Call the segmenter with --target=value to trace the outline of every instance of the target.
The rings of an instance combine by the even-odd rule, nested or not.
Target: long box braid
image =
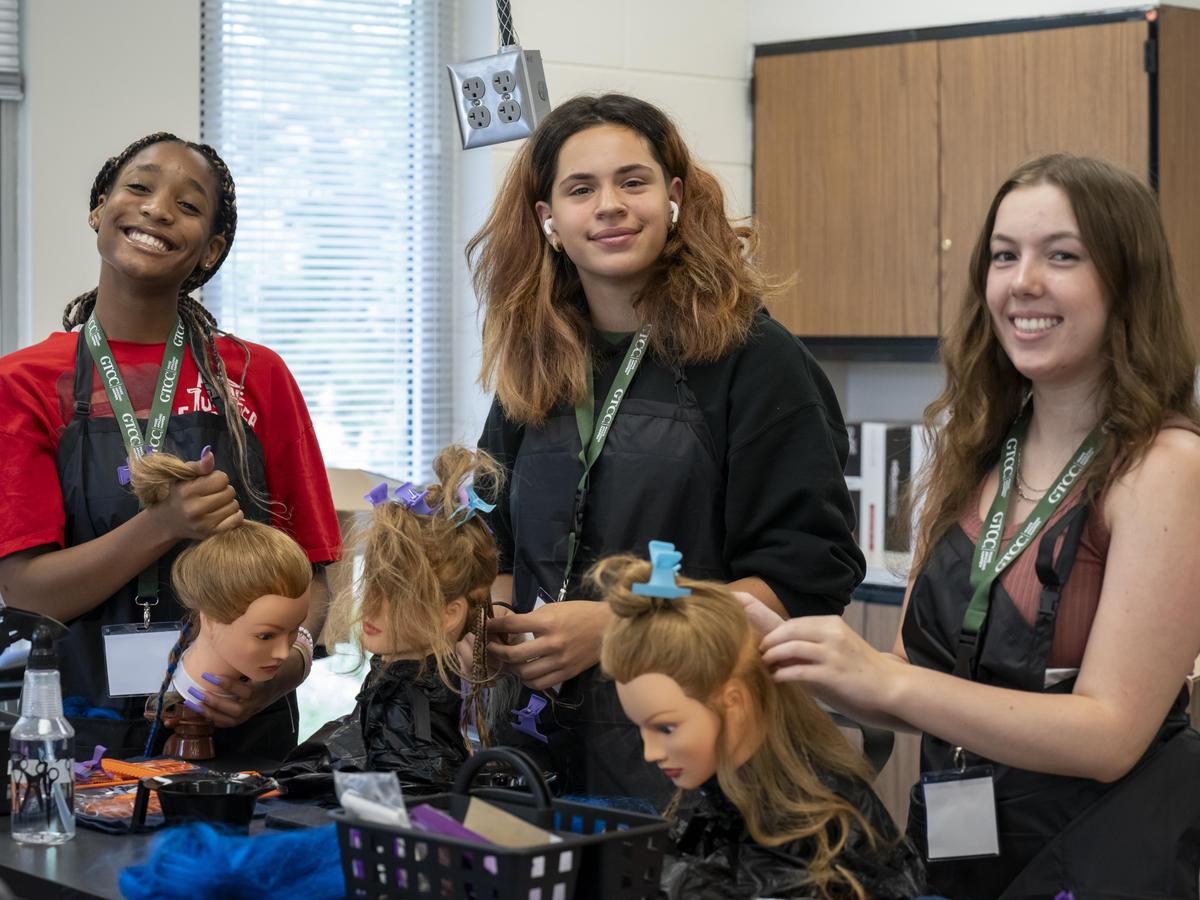
[[[236,398],[230,388],[226,367],[217,350],[216,339],[221,335],[228,337],[241,349],[244,357],[243,381],[249,368],[250,355],[248,347],[235,336],[219,328],[216,318],[191,295],[214,275],[229,254],[236,233],[237,213],[235,185],[227,166],[214,148],[209,145],[184,140],[169,132],[156,132],[131,143],[119,154],[106,160],[93,182],[90,195],[89,210],[96,208],[102,195],[107,195],[118,175],[130,160],[147,147],[160,142],[180,143],[204,156],[213,174],[219,193],[211,232],[225,237],[224,251],[211,267],[197,266],[181,285],[178,296],[178,311],[185,327],[193,357],[203,379],[216,394],[218,412],[223,415],[234,445],[236,470],[246,494],[263,509],[269,505],[269,499],[255,487],[248,473],[245,429]],[[95,307],[98,289],[94,288],[71,301],[65,308],[62,323],[66,330],[83,325]]]

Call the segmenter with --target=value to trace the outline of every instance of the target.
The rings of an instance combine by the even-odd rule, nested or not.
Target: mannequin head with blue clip
[[[721,791],[741,813],[753,839],[769,847],[802,837],[812,837],[815,853],[808,873],[818,895],[862,896],[860,887],[835,864],[852,823],[874,839],[874,832],[856,808],[832,791],[820,776],[834,774],[871,780],[864,761],[810,696],[795,683],[775,683],[758,650],[759,637],[747,619],[744,608],[724,584],[676,577],[683,558],[671,544],[651,542],[649,562],[630,556],[611,557],[595,565],[589,577],[609,603],[613,616],[602,641],[601,666],[615,681],[623,709],[642,734],[646,762],[658,765],[682,791],[707,786],[714,777]]]

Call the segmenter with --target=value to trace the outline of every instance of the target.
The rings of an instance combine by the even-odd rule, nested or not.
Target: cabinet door
[[[1180,285],[1181,297],[1194,341],[1200,346],[1200,181],[1199,151],[1200,145],[1200,10],[1164,7],[1159,10],[1158,61],[1159,83],[1159,173],[1160,205]]]
[[[937,206],[937,49],[932,41],[894,45],[761,57],[755,63],[755,213],[762,231],[761,257],[769,273],[794,280],[786,292],[771,303],[772,313],[793,332],[811,336],[934,336],[938,333]]]
[[[1046,152],[1061,151],[1105,158],[1147,179],[1149,146],[1149,80],[1144,70],[1143,53],[1149,30],[1142,20],[950,40],[939,42],[942,217],[941,277],[944,329],[958,312],[966,286],[970,256],[990,200],[1004,178],[1021,162]]]

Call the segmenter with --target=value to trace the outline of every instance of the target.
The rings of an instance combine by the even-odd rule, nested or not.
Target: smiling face
[[[1072,384],[1099,380],[1106,364],[1103,352],[1109,309],[1098,272],[1083,241],[1069,199],[1060,187],[1044,183],[1012,189],[998,207],[990,245],[991,256],[986,289],[987,303],[995,333],[1016,370],[1036,384]]]
[[[703,703],[688,696],[674,679],[662,673],[646,673],[616,687],[620,702],[627,716],[639,729],[643,741],[645,762],[657,765],[676,786],[686,790],[697,789],[716,774],[718,764],[717,750],[722,731],[722,723],[718,714]]]
[[[550,241],[559,244],[578,270],[585,292],[593,285],[616,285],[638,289],[665,247],[670,224],[670,201],[682,202],[682,183],[678,177],[668,181],[646,138],[624,126],[606,124],[584,129],[566,140],[559,151],[556,172],[549,202],[539,201],[535,207],[540,220],[554,218]]]
[[[97,222],[97,244],[103,265],[122,277],[149,285],[180,285],[197,266],[211,267],[220,257],[226,238],[211,233],[218,201],[216,183],[207,160],[198,152],[181,143],[163,140],[140,151],[118,172],[106,194],[101,196],[89,219]]]
[[[229,623],[219,623],[201,615],[202,627],[208,630],[213,648],[230,666],[252,682],[270,681],[283,662],[287,660],[298,632],[308,613],[310,595],[307,591],[297,599],[276,595],[265,595],[255,599],[240,617]]]

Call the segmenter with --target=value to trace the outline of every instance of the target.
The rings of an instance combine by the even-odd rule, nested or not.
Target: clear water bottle
[[[11,831],[13,839],[22,843],[45,845],[60,844],[74,837],[76,824],[73,806],[74,730],[63,714],[60,678],[50,630],[43,624],[35,629],[23,683],[20,717],[12,729],[10,737],[11,811]]]

